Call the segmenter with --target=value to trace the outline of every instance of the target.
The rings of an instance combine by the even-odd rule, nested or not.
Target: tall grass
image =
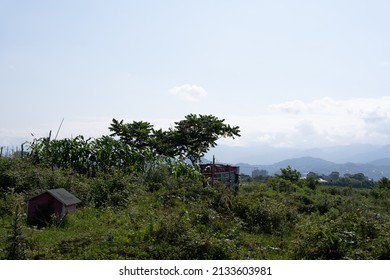
[[[119,171],[97,174],[93,177],[76,173],[72,170],[36,166],[25,159],[0,159],[0,258],[45,259],[390,259],[390,253],[390,190],[383,188],[361,190],[320,186],[313,188],[303,182],[295,183],[282,178],[274,178],[267,183],[255,182],[243,184],[238,195],[220,184],[214,188],[204,187],[201,180],[189,176],[173,174],[164,166],[156,166],[147,172],[130,174]],[[63,187],[83,200],[75,213],[67,216],[63,224],[52,224],[45,228],[28,227],[25,222],[24,207],[25,199],[46,189]]]

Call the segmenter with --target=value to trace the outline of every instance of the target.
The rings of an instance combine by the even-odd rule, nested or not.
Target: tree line
[[[376,186],[382,188],[390,189],[390,181],[388,177],[383,177],[375,182],[371,179],[370,179],[362,173],[340,175],[340,172],[334,171],[327,175],[310,172],[305,176],[303,177],[301,173],[297,170],[289,166],[288,167],[280,169],[280,174],[277,174],[274,176],[285,179],[292,182],[297,182],[301,179],[305,180],[308,184],[312,186],[320,184],[320,183],[326,185],[340,187],[365,188],[372,188]],[[246,181],[252,181],[265,182],[271,178],[271,177],[266,170],[256,170],[252,173],[252,177],[246,176]]]

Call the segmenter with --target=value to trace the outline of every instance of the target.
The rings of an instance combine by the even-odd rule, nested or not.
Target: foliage
[[[224,124],[224,120],[219,119],[211,115],[191,115],[186,116],[184,120],[175,123],[175,127],[167,131],[155,130],[149,122],[141,121],[135,121],[131,123],[126,123],[113,119],[109,129],[113,133],[109,136],[105,136],[95,139],[90,138],[86,139],[81,135],[70,139],[53,140],[48,137],[34,139],[29,147],[30,157],[34,163],[54,168],[70,169],[81,174],[94,175],[98,172],[107,172],[113,169],[119,169],[128,173],[146,170],[149,165],[153,165],[156,161],[179,158],[180,162],[189,159],[195,166],[210,147],[215,147],[218,139],[222,137],[230,137],[239,136],[239,128]]]
[[[12,222],[8,230],[8,234],[5,241],[6,246],[5,249],[5,259],[12,260],[22,260],[26,258],[26,242],[25,237],[23,233],[23,225],[22,218],[23,216],[20,209],[20,203],[21,205],[20,198],[16,200],[15,210],[13,214]]]
[[[261,233],[281,235],[283,231],[292,226],[297,214],[294,208],[290,208],[283,202],[259,193],[254,192],[243,199],[242,197],[238,198],[233,205],[236,213],[244,222],[248,230]]]
[[[34,164],[29,158],[0,159],[0,258],[47,259],[390,259],[390,189],[378,186],[370,189],[355,189],[351,187],[337,187],[318,185],[314,188],[305,180],[292,181],[278,177],[270,177],[267,182],[246,182],[241,184],[239,194],[219,184],[213,188],[204,186],[198,170],[190,164],[167,157],[146,166],[143,172],[129,172],[125,170],[108,168],[106,172],[96,171],[94,177],[68,169]],[[82,200],[74,214],[70,214],[63,225],[52,224],[44,228],[28,227],[18,205],[22,206],[26,199],[46,189],[63,187]]]
[[[150,138],[153,126],[149,122],[139,121],[135,121],[132,123],[123,123],[123,120],[119,121],[113,119],[109,130],[113,132],[110,136],[119,136],[120,140],[124,143],[141,152],[146,149],[150,147]]]
[[[305,183],[307,187],[313,190],[315,190],[319,184],[318,180],[312,177],[308,177],[305,179]]]
[[[279,177],[283,179],[287,180],[291,182],[296,182],[300,179],[301,175],[300,172],[290,166],[286,167],[288,168],[280,168],[281,174],[276,176]]]
[[[140,154],[138,150],[131,149],[131,147],[108,136],[102,136],[101,138],[85,140],[83,136],[78,136],[71,139],[52,140],[45,138],[36,139],[32,142],[30,147],[31,151],[30,157],[34,163],[41,164],[46,166],[55,167],[66,169],[71,169],[78,173],[91,175],[97,172],[105,172],[114,168],[131,171],[134,170],[141,170],[143,167],[145,154]]]
[[[331,213],[321,216],[314,214],[308,219],[302,219],[297,225],[297,235],[292,247],[292,251],[294,259],[388,259],[390,256],[390,241],[386,226],[383,222],[382,217],[373,214],[365,210],[361,209],[354,213],[347,212],[340,215],[337,213]]]
[[[272,177],[274,178],[269,178],[269,179],[266,184],[272,189],[276,191],[285,192],[293,192],[296,190],[296,186],[294,183],[287,179],[280,177]]]
[[[175,123],[175,127],[169,131],[173,136],[174,146],[177,147],[177,155],[183,158],[187,158],[194,164],[198,163],[201,158],[211,147],[215,147],[218,139],[222,137],[231,137],[240,136],[239,131],[240,133],[239,127],[232,127],[229,125],[224,124],[225,119],[218,119],[217,117],[210,115],[199,115],[191,114],[186,116],[184,120]]]
[[[344,187],[350,186],[353,188],[371,188],[374,186],[374,182],[366,177],[362,173],[359,173],[351,175],[346,174],[346,176],[342,177],[340,177],[336,180],[332,181],[332,184],[337,186]]]
[[[382,177],[377,183],[376,185],[380,188],[383,189],[390,189],[390,180],[386,177]]]

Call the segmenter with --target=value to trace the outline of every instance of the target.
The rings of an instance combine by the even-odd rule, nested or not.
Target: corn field
[[[33,141],[30,146],[30,156],[34,163],[46,165],[59,168],[72,169],[79,173],[88,174],[92,174],[98,171],[108,171],[113,168],[117,168],[131,171],[134,170],[142,170],[147,160],[151,158],[146,151],[142,153],[128,145],[109,136],[105,136],[95,139],[90,138],[86,139],[81,135],[71,139],[51,140],[48,138],[40,138]]]

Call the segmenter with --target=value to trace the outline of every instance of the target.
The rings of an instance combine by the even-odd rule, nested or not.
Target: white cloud
[[[390,108],[390,97],[386,96],[378,98],[359,98],[344,100],[337,100],[327,97],[307,103],[299,100],[290,101],[278,104],[273,104],[269,106],[270,112],[298,114],[314,114],[318,115],[322,114],[335,115],[355,114],[359,115],[366,114],[373,111],[388,111]]]
[[[296,114],[301,114],[314,113],[319,114],[334,113],[345,110],[345,106],[342,101],[337,101],[328,97],[326,97],[321,99],[313,101],[309,103],[304,103],[303,101],[299,100],[290,101],[278,104],[274,104],[269,106],[270,112],[276,112]]]
[[[308,109],[306,104],[303,102],[299,100],[293,100],[295,101],[291,101],[283,103],[270,105],[269,107],[271,110],[284,113],[299,114],[307,112]]]
[[[317,129],[310,120],[302,120],[295,125],[295,130],[299,133],[303,135],[309,136],[312,135],[316,135],[318,134],[318,130]]]
[[[206,97],[208,94],[205,89],[201,87],[196,85],[184,84],[185,85],[178,86],[171,89],[170,92],[173,95],[177,96],[182,99],[186,101],[193,102],[197,102]]]
[[[297,100],[276,104],[270,105],[269,110],[260,115],[254,116],[237,116],[229,118],[228,123],[240,126],[242,132],[241,143],[249,146],[254,145],[268,145],[276,147],[317,147],[335,145],[346,145],[354,143],[363,143],[384,145],[390,143],[390,97],[381,97],[379,98],[358,98],[346,100],[338,100],[330,98],[324,98],[308,102]]]

